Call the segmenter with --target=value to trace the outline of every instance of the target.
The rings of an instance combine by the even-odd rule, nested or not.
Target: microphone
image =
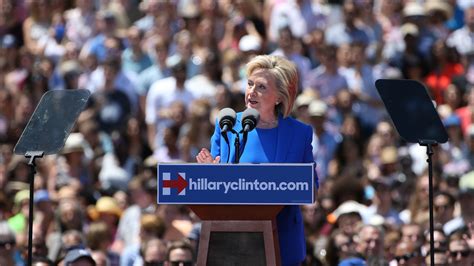
[[[218,116],[219,126],[222,132],[222,133],[226,133],[228,131],[232,129],[235,124],[236,118],[236,113],[233,109],[229,108],[224,108],[219,111]]]
[[[256,126],[259,120],[260,114],[259,116],[259,112],[255,109],[251,108],[249,108],[245,110],[242,115],[242,128],[243,128],[242,132],[246,133],[253,130]]]

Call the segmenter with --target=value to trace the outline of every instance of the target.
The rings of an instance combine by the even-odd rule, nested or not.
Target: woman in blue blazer
[[[252,59],[247,65],[248,82],[245,95],[245,103],[247,108],[253,108],[259,111],[260,118],[255,130],[249,132],[245,148],[240,158],[240,163],[314,163],[311,143],[313,133],[311,127],[289,117],[296,97],[298,77],[295,65],[282,57],[261,55]],[[306,254],[303,222],[299,206],[285,206],[277,217],[278,232],[282,265],[300,265]],[[196,158],[199,163],[233,162],[235,155],[233,143],[235,138],[235,134],[228,134],[229,147],[222,136],[218,124],[211,139],[211,152],[203,148]],[[239,112],[234,130],[239,132],[241,128],[241,114]]]

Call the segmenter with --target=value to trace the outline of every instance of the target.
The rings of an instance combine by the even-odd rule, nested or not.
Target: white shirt
[[[465,26],[455,31],[448,37],[447,41],[447,45],[451,47],[455,47],[459,53],[463,55],[474,52],[474,32],[471,32],[467,26]]]
[[[185,84],[183,89],[178,89],[176,86],[176,79],[173,77],[169,77],[157,81],[151,86],[146,98],[145,122],[149,125],[155,125],[156,130],[156,134],[154,139],[155,143],[155,147],[159,147],[161,145],[163,137],[164,125],[167,120],[159,117],[158,113],[161,109],[170,107],[173,102],[177,101],[181,101],[185,106],[189,106],[194,99],[193,94],[188,90],[187,81]]]
[[[135,114],[138,109],[138,102],[137,81],[137,76],[133,73],[121,71],[116,75],[114,82],[114,87],[119,90],[126,94],[130,102],[132,110]],[[103,67],[99,67],[91,73],[90,80],[86,88],[92,93],[99,91],[103,89],[105,85],[105,76]]]
[[[160,109],[169,107],[173,102],[178,101],[182,101],[187,107],[193,101],[194,97],[192,93],[188,89],[187,83],[185,83],[185,89],[181,90],[176,87],[176,79],[173,77],[170,77],[159,80],[152,84],[146,98],[146,115],[145,119],[147,124],[153,124],[159,122],[158,112]]]
[[[322,99],[325,100],[330,97],[334,97],[340,90],[344,89],[348,89],[348,85],[345,77],[338,73],[332,74],[328,73],[325,66],[321,65],[310,72],[307,77],[303,82],[304,89],[311,89],[317,91]]]
[[[215,83],[210,80],[205,76],[200,74],[201,75],[197,75],[190,79],[187,83],[187,87],[191,93],[192,93],[195,98],[201,98],[214,99],[216,92],[216,87]]]

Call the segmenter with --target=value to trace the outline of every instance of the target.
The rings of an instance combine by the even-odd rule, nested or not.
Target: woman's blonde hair
[[[283,57],[267,55],[260,55],[255,57],[246,65],[247,69],[247,76],[249,76],[255,71],[259,69],[267,69],[273,75],[281,102],[276,106],[275,111],[281,113],[283,117],[287,117],[291,113],[296,96],[298,81],[298,75],[296,67],[293,63]]]

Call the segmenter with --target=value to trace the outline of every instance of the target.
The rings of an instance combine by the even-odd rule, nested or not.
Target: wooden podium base
[[[189,206],[196,215],[201,218],[202,224],[197,261],[197,265],[202,266],[219,266],[223,265],[230,266],[250,265],[254,266],[268,266],[281,265],[280,253],[276,217],[283,207],[283,205],[191,205]]]
[[[278,238],[278,234],[275,220],[245,221],[204,220],[202,223],[197,265],[201,266],[228,265],[244,265],[267,266],[280,265],[280,256]]]

